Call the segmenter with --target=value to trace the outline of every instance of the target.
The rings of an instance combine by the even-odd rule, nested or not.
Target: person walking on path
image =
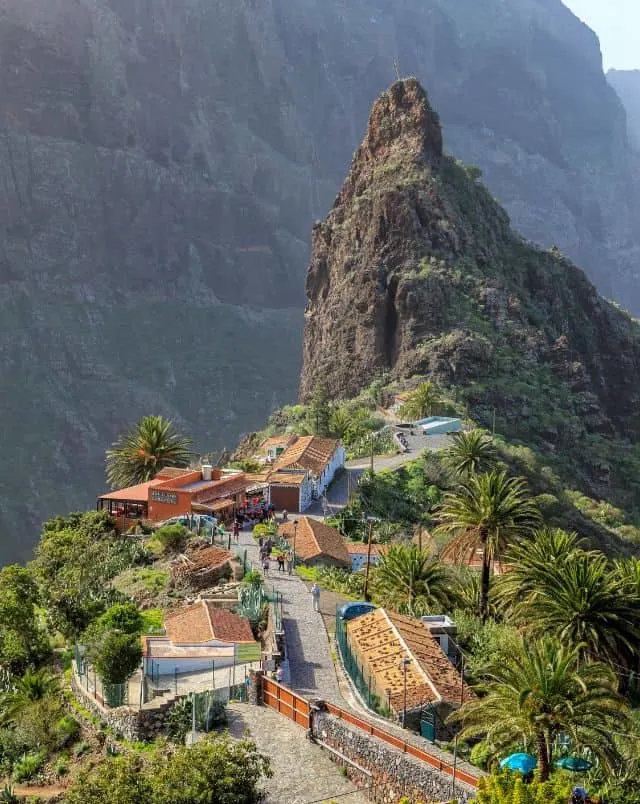
[[[314,583],[311,589],[311,593],[313,605],[313,610],[319,613],[320,609],[320,588],[317,583]]]
[[[289,549],[286,554],[286,563],[288,575],[292,575],[294,565],[293,554]]]
[[[239,536],[240,528],[238,520],[236,519],[233,524],[233,537],[235,542],[237,543],[239,539]]]
[[[263,561],[262,565],[264,577],[267,578],[268,576],[269,569],[270,565],[269,556],[265,555],[263,559]]]
[[[284,572],[285,570],[285,558],[283,554],[279,553],[277,557],[278,569],[279,572]]]

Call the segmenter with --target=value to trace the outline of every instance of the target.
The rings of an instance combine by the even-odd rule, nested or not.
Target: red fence
[[[296,723],[308,729],[310,726],[310,709],[309,702],[276,682],[264,677],[262,683],[263,701],[266,706],[274,709]]]
[[[327,704],[327,709],[329,713],[372,736],[402,751],[408,755],[423,761],[443,773],[454,776],[454,768],[452,764],[444,762],[438,757],[411,744],[332,704]],[[310,728],[310,706],[308,700],[297,695],[285,687],[267,678],[263,678],[262,684],[264,704],[277,711],[305,728]],[[456,767],[455,772],[456,780],[477,788],[478,778]]]

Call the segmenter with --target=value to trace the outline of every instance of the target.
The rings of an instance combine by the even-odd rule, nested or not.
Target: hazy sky
[[[640,0],[563,0],[564,4],[593,29],[599,37],[603,54],[605,71],[610,68],[627,69],[640,69]]]

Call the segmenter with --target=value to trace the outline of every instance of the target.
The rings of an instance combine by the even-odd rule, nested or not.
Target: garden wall
[[[412,802],[447,802],[455,798],[462,804],[469,804],[477,792],[469,785],[456,781],[454,794],[452,777],[355,727],[325,711],[313,710],[312,733],[317,741],[342,755],[359,767],[344,763],[347,774],[360,789],[368,789],[369,800],[382,804],[396,804],[402,797],[406,797]]]

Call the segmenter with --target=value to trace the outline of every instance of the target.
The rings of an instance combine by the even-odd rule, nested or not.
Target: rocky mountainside
[[[620,98],[626,111],[629,137],[634,147],[640,152],[640,70],[621,71],[612,69],[607,74],[607,79]]]
[[[480,181],[476,170],[444,154],[441,122],[416,78],[396,82],[373,106],[365,139],[356,154],[344,185],[327,219],[314,227],[312,256],[307,278],[307,304],[301,397],[307,400],[318,383],[323,383],[333,398],[354,396],[376,379],[403,381],[418,375],[432,378],[466,404],[469,414],[488,425],[495,410],[501,433],[525,441],[563,462],[570,478],[595,497],[611,497],[635,509],[640,501],[637,473],[640,456],[640,326],[620,309],[602,298],[584,274],[556,249],[542,250],[511,230],[509,218]]]
[[[329,208],[357,143],[371,103],[396,70],[427,79],[447,125],[447,148],[484,169],[486,180],[524,234],[547,246],[557,245],[580,262],[603,291],[639,312],[637,187],[629,160],[622,106],[603,76],[597,38],[557,0],[473,0],[236,0],[1,0],[0,5],[0,271],[2,380],[0,402],[4,455],[0,478],[0,560],[27,554],[43,517],[88,506],[104,487],[103,452],[122,428],[143,413],[164,413],[193,435],[201,451],[232,444],[240,433],[258,427],[272,408],[294,396],[298,377],[307,240],[311,224]]]

